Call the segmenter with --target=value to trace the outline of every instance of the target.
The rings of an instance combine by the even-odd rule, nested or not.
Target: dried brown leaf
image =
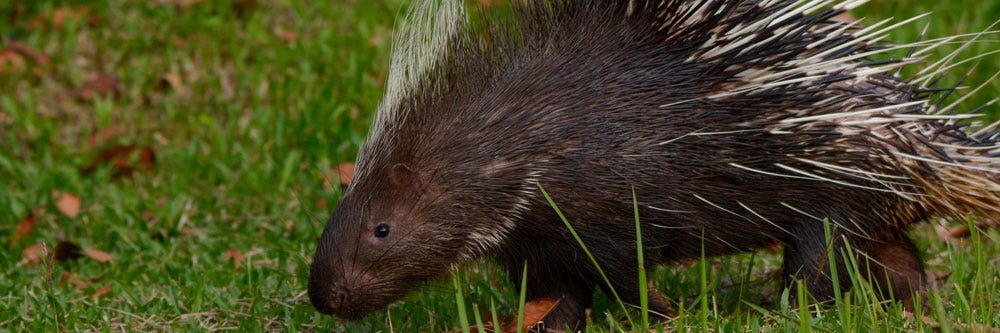
[[[66,284],[68,283],[73,285],[79,290],[85,289],[88,285],[86,280],[81,278],[76,274],[65,271],[63,271],[60,280],[60,284]]]
[[[544,320],[544,318],[560,305],[558,300],[544,298],[546,299],[534,299],[527,302],[524,307],[524,318],[523,325],[521,328],[522,331],[526,331],[533,327],[538,323]],[[517,332],[518,330],[516,319],[504,328],[504,332]]]
[[[290,43],[295,43],[298,39],[298,34],[294,30],[282,28],[277,28],[275,33],[279,40]]]
[[[99,165],[110,164],[113,166],[113,176],[118,177],[125,176],[133,174],[137,170],[152,170],[156,162],[156,155],[152,148],[145,146],[123,145],[114,145],[106,148],[100,151],[94,161],[83,170],[88,173],[95,171]]]
[[[114,257],[110,254],[106,252],[100,250],[89,248],[83,248],[84,254],[92,259],[102,263],[106,263],[114,261]]]
[[[48,56],[44,53],[31,48],[17,42],[8,42],[8,49],[20,54],[24,57],[31,59],[37,66],[46,67],[50,66],[50,61]]]
[[[91,296],[96,299],[109,293],[110,293],[111,289],[110,285],[104,285],[96,290]]]
[[[38,207],[31,212],[19,222],[15,229],[10,245],[12,246],[21,242],[33,233],[39,216],[44,212],[44,207]]]
[[[57,261],[62,262],[77,259],[83,256],[82,252],[82,248],[78,245],[70,241],[65,240],[58,242],[55,248],[53,258]]]
[[[102,129],[91,134],[87,139],[87,145],[92,148],[100,146],[105,144],[120,136],[125,131],[119,126],[113,126],[106,128]]]
[[[14,50],[7,48],[9,49],[0,50],[0,74],[7,72],[11,72],[19,70],[25,68],[27,64],[23,56]]]
[[[946,241],[950,240],[966,238],[971,235],[972,231],[968,225],[963,224],[951,228],[947,228],[939,225],[934,228],[940,240]],[[979,220],[974,225],[976,230],[982,231],[992,227],[997,227],[1000,223],[993,220]]]
[[[36,244],[30,245],[23,249],[21,255],[22,259],[22,263],[32,266],[36,265],[40,263],[43,257],[49,255],[50,251],[48,247],[42,243],[38,243]]]
[[[353,178],[355,170],[355,164],[351,162],[344,162],[337,165],[336,170],[337,175],[340,182],[343,186],[348,186],[351,182]]]
[[[948,237],[954,239],[961,238],[965,238],[971,235],[970,229],[968,225],[961,225],[948,229],[947,234]]]
[[[56,205],[60,212],[61,212],[66,216],[70,218],[75,218],[79,213],[81,205],[81,199],[77,195],[67,192],[57,191],[53,191],[52,194],[53,199],[56,200]]]
[[[223,260],[232,260],[236,269],[240,269],[243,261],[245,257],[242,252],[235,248],[229,248],[223,255]]]
[[[86,101],[90,101],[98,97],[107,97],[121,94],[120,93],[120,89],[119,80],[116,76],[108,74],[98,74],[85,83],[79,94],[80,98]]]
[[[160,82],[161,82],[160,86],[164,88],[168,88],[179,94],[184,94],[186,91],[186,87],[180,75],[176,73],[166,73],[161,76]]]

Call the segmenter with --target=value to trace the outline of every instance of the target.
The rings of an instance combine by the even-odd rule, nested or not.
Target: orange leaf
[[[13,51],[18,53],[25,57],[29,58],[39,66],[47,66],[50,64],[49,57],[45,54],[41,52],[28,47],[22,44],[15,42],[8,42],[8,48]]]
[[[522,329],[522,331],[526,331],[541,321],[558,306],[559,302],[558,300],[550,299],[535,299],[527,302],[524,307],[524,319]],[[517,322],[515,320],[505,327],[504,332],[518,332]]]
[[[337,165],[336,170],[340,182],[344,187],[350,184],[354,175],[355,169],[355,164],[351,162],[344,162]]]
[[[108,285],[104,285],[96,290],[91,296],[95,299],[107,294],[111,291],[111,287]]]
[[[39,243],[38,244],[34,244],[27,247],[22,251],[22,262],[32,266],[39,264],[44,256],[49,255],[49,250],[45,244]]]
[[[26,61],[19,53],[14,50],[10,49],[0,50],[0,73],[18,70],[26,66]]]
[[[18,223],[14,232],[14,235],[11,241],[11,246],[19,243],[32,234],[37,223],[38,218],[44,211],[44,207],[38,207],[30,213]]]
[[[223,255],[224,260],[232,260],[236,269],[240,269],[245,256],[238,249],[234,248],[229,248]]]
[[[93,163],[84,169],[85,172],[91,172],[97,168],[100,164],[111,164],[113,167],[113,176],[118,177],[129,175],[133,173],[137,170],[152,170],[155,165],[156,159],[156,155],[152,148],[128,145],[116,145],[104,149],[99,152]]]
[[[73,284],[79,291],[87,287],[87,282],[83,279],[80,278],[75,274],[65,271],[64,271],[61,276],[60,280],[60,284],[64,284],[69,283]]]
[[[124,131],[121,127],[117,126],[112,126],[93,133],[87,138],[87,145],[91,147],[96,147],[104,144],[121,135]]]
[[[99,262],[104,263],[110,262],[114,260],[113,256],[106,252],[95,249],[89,248],[83,248],[83,251],[86,256]]]
[[[81,199],[77,196],[71,193],[56,191],[52,191],[52,197],[57,200],[56,204],[58,209],[65,215],[70,218],[73,218],[77,216],[80,210],[81,203]]]
[[[82,99],[88,101],[92,100],[97,97],[107,97],[120,92],[119,80],[115,75],[99,74],[83,85],[84,86],[79,93]]]
[[[298,35],[294,30],[281,28],[276,28],[276,34],[279,39],[286,42],[292,43],[298,40]]]
[[[165,73],[161,78],[161,87],[166,88],[168,87],[178,94],[182,94],[187,90],[179,74],[175,73]]]

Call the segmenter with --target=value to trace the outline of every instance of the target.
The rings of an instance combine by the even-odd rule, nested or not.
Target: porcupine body
[[[546,319],[551,327],[579,326],[595,288],[608,288],[539,189],[549,192],[625,302],[639,303],[633,199],[638,202],[646,262],[665,263],[685,259],[745,252],[776,243],[784,244],[784,276],[800,280],[820,299],[832,297],[823,220],[829,220],[837,254],[847,242],[863,259],[877,289],[906,302],[924,286],[924,272],[914,244],[905,235],[908,226],[933,216],[1000,216],[1000,143],[989,125],[970,130],[959,120],[975,117],[938,102],[949,90],[932,86],[934,74],[946,70],[948,64],[934,64],[925,75],[902,79],[893,74],[898,68],[918,62],[921,51],[937,41],[900,46],[914,49],[912,56],[891,61],[872,61],[892,46],[875,46],[891,26],[884,22],[863,27],[830,19],[862,1],[722,1],[537,1],[515,4],[514,18],[500,23],[468,24],[459,1],[417,6],[396,45],[387,91],[371,133],[358,158],[356,175],[320,238],[309,282],[310,300],[319,311],[354,320],[386,306],[420,284],[476,257],[491,256],[516,278],[527,264],[527,297],[561,299],[560,307]],[[649,305],[652,311],[667,312],[666,298],[654,292]],[[839,283],[850,286],[844,272]]]

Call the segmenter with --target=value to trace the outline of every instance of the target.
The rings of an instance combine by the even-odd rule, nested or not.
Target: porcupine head
[[[416,7],[399,32],[384,97],[369,137],[359,154],[356,173],[319,240],[309,279],[309,298],[318,311],[354,320],[393,303],[421,284],[475,258],[485,256],[504,257],[508,272],[534,250],[526,246],[553,246],[541,262],[560,266],[548,274],[594,276],[550,207],[539,194],[539,184],[563,195],[580,194],[559,204],[578,214],[582,236],[601,248],[595,252],[619,291],[634,291],[635,255],[631,189],[636,188],[644,220],[662,229],[648,239],[662,245],[647,258],[658,262],[697,257],[702,243],[708,255],[735,253],[782,242],[794,249],[787,274],[799,274],[824,244],[816,221],[827,216],[876,250],[885,235],[902,235],[899,248],[913,261],[905,267],[914,273],[899,279],[901,288],[919,285],[923,275],[919,260],[903,234],[908,224],[933,214],[1000,213],[996,136],[984,132],[973,138],[939,120],[964,117],[925,113],[927,101],[885,73],[917,60],[859,65],[868,49],[863,41],[881,36],[853,35],[850,26],[820,23],[849,7],[803,15],[827,4],[823,1],[706,1],[545,2],[553,6],[526,6],[534,11],[503,26],[465,24],[460,0]],[[565,318],[579,318],[597,280],[569,292],[577,297]]]

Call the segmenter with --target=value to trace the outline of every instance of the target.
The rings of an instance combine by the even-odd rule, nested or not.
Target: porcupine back
[[[995,125],[971,125],[975,132],[963,132],[980,113],[964,113],[942,102],[954,89],[932,85],[951,64],[943,61],[924,68],[919,76],[905,80],[894,76],[899,68],[921,62],[926,50],[960,40],[960,36],[900,45],[879,45],[889,31],[916,18],[893,24],[883,21],[864,27],[827,20],[865,1],[854,1],[823,8],[827,1],[699,1],[636,1],[595,4],[589,1],[562,1],[515,4],[516,19],[501,26],[470,26],[460,5],[448,3],[415,15],[394,53],[390,83],[371,137],[362,154],[359,174],[379,164],[378,159],[397,153],[412,156],[444,177],[479,180],[471,175],[495,176],[516,169],[518,182],[506,186],[534,194],[536,183],[552,166],[552,157],[576,155],[580,158],[606,159],[610,157],[673,160],[678,168],[705,168],[691,172],[748,171],[771,177],[829,183],[843,188],[892,193],[902,199],[895,212],[884,212],[886,221],[909,223],[932,214],[963,217],[971,213],[1000,214],[1000,145]],[[911,49],[909,57],[885,61],[887,51]],[[496,190],[493,183],[474,190]],[[614,186],[599,177],[591,182]],[[964,36],[969,44],[980,36]],[[755,214],[752,207],[738,214]]]
[[[423,282],[477,256],[491,256],[514,277],[528,267],[527,297],[561,298],[560,308],[548,317],[554,324],[575,327],[582,322],[595,285],[605,287],[538,189],[541,184],[552,195],[625,302],[638,303],[632,199],[637,199],[647,262],[662,262],[745,251],[780,242],[785,244],[785,276],[803,280],[817,298],[831,297],[822,220],[829,219],[837,234],[886,270],[871,272],[904,301],[924,286],[923,264],[905,233],[908,225],[932,216],[1000,215],[1000,145],[996,125],[977,124],[978,111],[962,112],[943,100],[955,90],[937,85],[937,77],[952,68],[949,61],[921,64],[923,71],[905,80],[893,74],[900,68],[919,63],[927,51],[945,43],[972,43],[984,33],[899,45],[881,44],[887,32],[912,20],[862,26],[830,20],[836,15],[865,1],[593,1],[516,1],[512,18],[498,23],[476,19],[469,23],[459,1],[426,2],[416,8],[398,36],[385,95],[369,138],[359,154],[355,178],[322,235],[311,270],[310,298],[320,311],[354,319],[386,306]],[[650,308],[663,313],[668,304],[658,293],[650,296]],[[885,60],[892,50],[912,50],[907,57]]]

